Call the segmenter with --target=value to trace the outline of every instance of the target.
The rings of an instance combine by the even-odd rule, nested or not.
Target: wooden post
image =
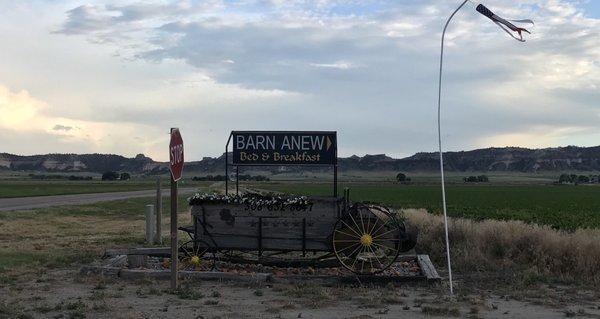
[[[178,287],[178,253],[177,230],[177,205],[178,197],[177,182],[171,176],[171,195],[170,199],[171,203],[171,230],[170,228],[171,236],[171,289],[176,290]]]
[[[146,240],[147,244],[148,244],[152,245],[154,242],[156,229],[154,224],[155,220],[154,211],[154,205],[146,205],[145,214]]]
[[[162,245],[162,200],[161,179],[159,175],[157,178],[156,185],[157,189],[156,198],[156,205],[155,209],[156,215],[156,233],[155,242],[160,245]]]

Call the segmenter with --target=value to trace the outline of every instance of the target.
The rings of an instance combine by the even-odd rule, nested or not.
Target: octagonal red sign
[[[184,161],[184,154],[183,141],[180,133],[178,129],[172,129],[169,147],[170,165],[170,169],[171,175],[174,181],[181,179],[183,169]]]

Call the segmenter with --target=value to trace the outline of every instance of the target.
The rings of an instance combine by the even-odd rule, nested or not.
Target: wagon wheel
[[[215,249],[211,247],[208,243],[203,240],[189,240],[179,246],[179,251],[180,269],[197,269],[203,266],[208,266],[212,269],[215,269]]]
[[[380,273],[389,267],[396,259],[400,251],[400,246],[403,230],[402,225],[393,214],[383,207],[368,205],[355,205],[340,219],[336,223],[332,238],[334,253],[341,264],[354,273],[363,275]]]

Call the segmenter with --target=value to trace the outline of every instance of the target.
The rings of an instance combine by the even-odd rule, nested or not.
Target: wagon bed
[[[188,233],[190,240],[181,246],[182,257],[197,263],[203,255],[212,254],[214,259],[217,252],[232,251],[257,252],[259,257],[268,251],[272,253],[300,252],[304,255],[308,252],[324,252],[336,257],[341,265],[356,273],[369,274],[380,272],[389,267],[396,259],[400,252],[410,250],[416,241],[416,235],[408,231],[404,223],[398,220],[397,216],[379,205],[351,204],[346,195],[344,198],[328,197],[310,197],[310,204],[293,206],[252,204],[237,197],[235,202],[205,202],[191,206],[192,225],[179,229]]]

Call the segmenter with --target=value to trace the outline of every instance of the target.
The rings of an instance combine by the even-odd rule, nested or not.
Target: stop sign
[[[181,179],[183,169],[184,159],[184,153],[183,142],[179,129],[175,128],[171,130],[171,135],[169,147],[170,163],[170,169],[171,175],[174,181]]]

